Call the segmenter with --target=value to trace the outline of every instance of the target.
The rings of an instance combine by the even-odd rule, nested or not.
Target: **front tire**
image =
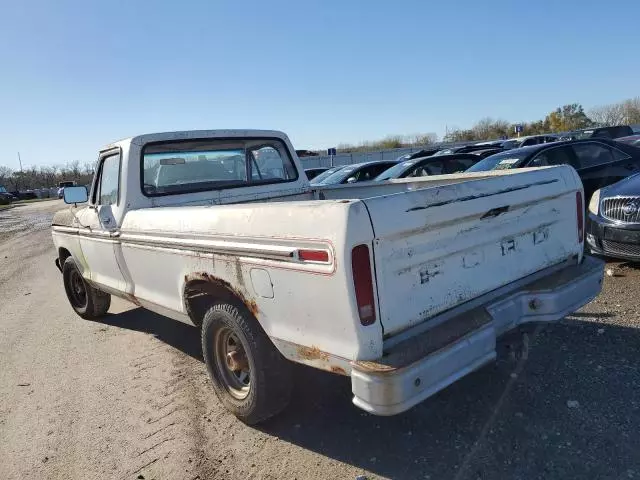
[[[280,353],[260,327],[255,318],[244,306],[228,303],[215,303],[205,314],[202,325],[202,350],[215,393],[224,407],[245,423],[250,425],[258,423],[279,413],[288,405],[292,388],[291,365]]]
[[[110,307],[111,299],[111,295],[97,290],[86,282],[72,257],[68,257],[64,262],[62,270],[64,287],[69,302],[76,313],[81,317],[85,319],[95,319],[104,316]]]

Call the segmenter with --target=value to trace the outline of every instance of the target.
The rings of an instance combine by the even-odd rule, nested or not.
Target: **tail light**
[[[578,190],[576,193],[576,208],[577,218],[578,240],[579,244],[584,242],[584,217],[585,213],[583,205],[582,193]]]
[[[300,249],[298,252],[298,256],[300,260],[304,261],[308,261],[328,263],[329,261],[329,256],[328,251],[324,250],[320,250]]]
[[[376,320],[372,272],[368,245],[358,245],[352,249],[352,270],[356,299],[360,321],[363,326],[372,325]]]

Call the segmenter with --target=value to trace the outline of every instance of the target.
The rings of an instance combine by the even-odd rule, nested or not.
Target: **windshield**
[[[333,167],[323,172],[312,179],[311,184],[319,184],[325,179],[343,168],[345,167],[343,166],[339,166],[337,167]]]
[[[435,153],[433,156],[436,156],[449,155],[454,153],[453,149],[444,149]]]
[[[508,151],[495,154],[487,157],[466,170],[468,172],[474,172],[494,170],[508,169],[516,167],[526,156],[528,152],[522,152]]]
[[[578,131],[574,132],[571,134],[572,138],[577,139],[581,139],[590,138],[594,135],[594,130],[586,130],[582,131]]]
[[[415,161],[406,161],[397,164],[386,170],[374,179],[376,181],[381,181],[390,179],[395,178],[400,178],[403,173],[409,168],[417,162]]]
[[[340,183],[349,176],[349,174],[355,171],[357,167],[349,166],[343,166],[336,171],[327,176],[319,182],[312,182],[315,184],[329,185],[330,184],[336,184]]]
[[[638,147],[640,147],[640,135],[634,135],[632,136],[623,137],[615,139],[617,142],[621,142],[630,145]]]

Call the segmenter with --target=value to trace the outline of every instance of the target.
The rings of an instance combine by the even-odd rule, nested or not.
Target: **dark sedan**
[[[394,160],[392,161],[377,161],[365,162],[344,166],[335,172],[319,181],[320,175],[310,183],[313,185],[323,185],[346,184],[356,183],[366,181],[371,181],[384,171],[398,162]]]
[[[466,171],[472,172],[529,167],[536,167],[567,164],[573,166],[577,171],[582,181],[584,187],[585,197],[587,201],[595,191],[636,173],[640,173],[640,149],[608,139],[599,138],[564,142],[558,142],[513,149],[490,156],[482,160]]]
[[[636,261],[640,261],[640,174],[630,177],[595,192],[589,204],[589,219],[587,231],[587,243],[593,253],[605,256]]]
[[[375,178],[376,181],[380,181],[399,178],[416,177],[435,175],[450,174],[464,171],[482,159],[476,154],[454,154],[452,155],[430,156],[403,161],[393,166]]]

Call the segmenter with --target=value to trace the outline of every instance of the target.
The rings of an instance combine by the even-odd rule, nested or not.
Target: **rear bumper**
[[[575,311],[596,297],[601,290],[604,262],[592,257],[586,257],[581,264],[563,268],[532,282],[513,292],[490,300],[481,306],[452,318],[434,328],[396,345],[379,362],[353,362],[351,375],[354,404],[364,410],[377,415],[393,415],[405,411],[471,372],[495,359],[496,337],[524,323],[556,321]],[[410,352],[421,348],[422,343],[433,342],[433,336],[446,339],[446,344],[427,349],[428,354],[416,359]],[[456,330],[460,334],[451,341],[451,332]],[[465,321],[469,328],[459,328]]]

